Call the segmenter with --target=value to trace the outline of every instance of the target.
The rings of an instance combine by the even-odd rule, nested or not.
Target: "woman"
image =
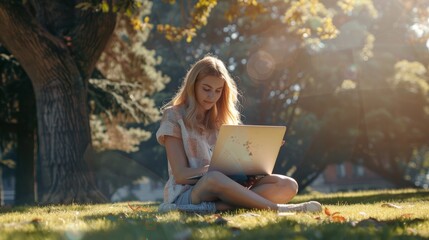
[[[211,212],[227,210],[238,208],[261,209],[268,209],[281,212],[294,211],[304,211],[317,212],[322,210],[320,203],[314,201],[298,204],[286,204],[297,194],[298,186],[295,180],[289,177],[275,174],[269,175],[257,180],[253,179],[243,184],[239,184],[222,173],[214,171],[207,172],[211,157],[211,150],[215,144],[218,131],[222,124],[241,124],[238,108],[238,93],[236,85],[222,61],[213,56],[207,56],[194,64],[187,74],[180,89],[173,99],[164,107],[163,116],[160,127],[156,134],[158,142],[165,146],[168,160],[169,179],[164,190],[164,202],[158,209],[162,212],[175,209],[187,211],[206,212]],[[203,178],[193,181],[190,177],[203,174]]]

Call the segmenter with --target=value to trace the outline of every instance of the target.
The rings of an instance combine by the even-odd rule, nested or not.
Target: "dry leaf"
[[[129,203],[128,202],[128,206],[133,212],[140,211],[147,211],[150,210],[146,207],[140,206],[133,206]]]
[[[341,212],[334,212],[334,213],[330,215],[333,216],[334,216],[340,213]]]
[[[391,208],[402,209],[402,207],[394,204],[389,203],[385,203],[380,206],[384,207],[388,207]]]
[[[330,216],[331,215],[330,210],[326,207],[325,206],[324,213],[328,216]]]
[[[346,222],[346,218],[340,215],[335,215],[337,216],[332,216],[331,219],[332,222],[341,223]]]
[[[417,234],[417,230],[413,228],[408,227],[407,230],[408,234],[418,235]]]
[[[331,212],[327,207],[325,207],[324,212],[328,217],[328,219],[332,222],[339,222],[341,223],[346,222],[346,218],[344,216],[340,215],[340,212],[336,212],[332,213]]]
[[[30,221],[33,223],[39,223],[43,220],[40,218],[35,218]]]
[[[210,221],[215,221],[217,219],[222,217],[221,214],[212,214],[214,215],[210,215],[205,218]]]
[[[364,216],[368,216],[369,215],[365,212],[359,212],[360,215]]]
[[[415,214],[409,213],[405,213],[407,214],[403,214],[399,217],[409,219]]]

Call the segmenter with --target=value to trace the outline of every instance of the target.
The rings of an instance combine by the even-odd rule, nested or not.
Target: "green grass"
[[[117,239],[121,240],[134,239],[281,239],[429,239],[429,191],[425,190],[409,190],[375,191],[367,191],[348,193],[322,194],[304,194],[295,198],[294,202],[317,200],[330,210],[331,217],[325,213],[315,214],[300,213],[286,216],[280,216],[273,212],[266,211],[242,210],[224,213],[208,215],[188,214],[173,212],[162,214],[157,213],[157,203],[143,202],[119,203],[91,205],[83,205],[28,207],[0,208],[0,239],[68,239],[72,240],[87,239]]]

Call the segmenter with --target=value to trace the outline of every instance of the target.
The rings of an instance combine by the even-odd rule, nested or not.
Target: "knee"
[[[292,198],[297,194],[298,190],[298,184],[295,179],[288,177],[284,177],[286,178],[283,178],[279,181],[277,183],[285,196],[288,196],[288,198]]]
[[[225,186],[224,182],[226,177],[227,176],[222,173],[217,171],[209,171],[211,172],[207,172],[202,179],[201,179],[208,188],[213,192],[219,192],[223,191],[223,187]]]
[[[298,193],[299,187],[299,186],[295,179],[291,178],[289,178],[289,183],[291,191],[296,195]]]

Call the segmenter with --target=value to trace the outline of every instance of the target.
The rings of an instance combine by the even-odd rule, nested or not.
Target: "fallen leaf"
[[[334,213],[330,215],[333,216],[340,214],[339,213],[341,212],[334,212]]]
[[[364,216],[368,216],[369,215],[365,212],[359,212],[360,215]]]
[[[417,234],[417,230],[413,228],[408,227],[407,230],[408,234],[418,235]]]
[[[341,223],[346,222],[346,218],[340,215],[335,215],[337,216],[332,216],[331,219],[332,222]]]
[[[136,212],[137,211],[149,211],[149,208],[141,206],[133,206],[129,203],[128,202],[128,206],[132,211]]]
[[[354,227],[356,227],[359,222],[357,221],[353,221],[349,223],[351,224],[350,225]]]
[[[330,216],[331,215],[330,210],[326,207],[325,206],[324,213],[328,216]]]
[[[409,213],[405,213],[407,214],[403,214],[399,217],[409,219],[415,214]]]
[[[40,218],[35,218],[30,221],[33,223],[39,223],[43,220]]]
[[[206,219],[209,221],[212,220],[213,221],[219,218],[220,216],[221,218],[221,214],[215,214],[207,216],[206,215]]]
[[[402,209],[402,207],[394,204],[389,203],[385,203],[380,206],[384,207],[388,207],[391,208]]]

